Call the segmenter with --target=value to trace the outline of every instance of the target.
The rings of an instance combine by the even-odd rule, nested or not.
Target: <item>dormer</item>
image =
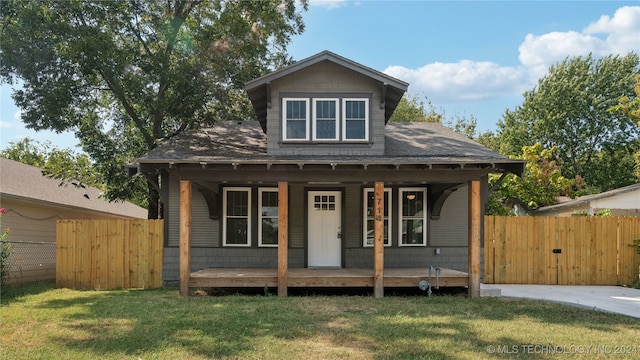
[[[385,142],[384,127],[407,88],[407,83],[327,51],[325,51],[247,83],[245,87],[262,128],[267,135],[267,151],[269,155],[383,155]]]

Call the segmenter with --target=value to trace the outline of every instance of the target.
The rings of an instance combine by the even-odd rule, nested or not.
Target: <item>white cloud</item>
[[[596,56],[605,56],[611,54],[618,54],[625,55],[632,51],[638,51],[640,47],[640,6],[633,7],[627,6],[618,9],[612,18],[605,15],[595,22],[588,25],[580,32],[575,31],[563,32],[553,32],[541,35],[527,34],[524,41],[519,48],[520,53],[519,59],[522,64],[530,69],[531,78],[536,79],[545,74],[549,67],[553,64],[563,60],[567,57],[582,56],[592,53]]]
[[[435,103],[452,103],[473,100],[481,100],[498,96],[520,95],[526,90],[531,88],[548,70],[550,66],[568,57],[583,56],[592,53],[597,56],[612,54],[626,55],[630,51],[640,51],[640,6],[630,7],[618,8],[613,17],[605,16],[585,27],[582,31],[552,32],[539,35],[527,34],[519,48],[521,66],[513,67],[502,66],[498,63],[463,60],[453,63],[436,63],[428,64],[416,69],[411,69],[400,66],[390,66],[384,72],[411,84],[410,92],[415,93],[425,92]]]
[[[436,102],[446,103],[450,102],[487,99],[494,96],[509,95],[520,95],[523,89],[519,85],[523,83],[525,71],[521,68],[507,67],[502,67],[495,63],[489,62],[477,62],[469,60],[462,60],[456,63],[437,63],[429,64],[417,69],[410,69],[399,66],[392,66],[383,71],[389,75],[410,83],[412,92],[424,92],[428,94],[430,99]]]

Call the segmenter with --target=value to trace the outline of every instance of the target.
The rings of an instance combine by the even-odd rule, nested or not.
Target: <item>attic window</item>
[[[345,132],[344,137],[345,140],[368,140],[368,99],[343,99],[343,127]]]
[[[283,121],[284,135],[284,140],[309,140],[309,99],[299,98],[283,98],[284,117]]]
[[[322,142],[365,142],[369,140],[369,102],[370,98],[354,98],[324,97],[320,96],[304,98],[286,97],[282,98],[282,137],[284,142],[301,142],[305,141]]]

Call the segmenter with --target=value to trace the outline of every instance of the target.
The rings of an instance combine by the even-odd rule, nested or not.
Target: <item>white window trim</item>
[[[417,187],[411,188],[398,188],[398,195],[399,196],[398,203],[398,247],[422,247],[426,246],[427,242],[427,194],[425,188]],[[423,232],[422,230],[423,238],[421,244],[403,244],[403,240],[402,236],[403,226],[402,222],[403,218],[402,206],[404,194],[404,192],[422,192],[424,201],[423,202],[423,214],[422,218],[423,224]]]
[[[343,98],[341,103],[342,107],[341,115],[342,115],[341,123],[342,129],[342,141],[351,142],[369,142],[369,129],[370,125],[369,120],[369,115],[370,111],[368,98]],[[346,101],[365,101],[365,135],[364,139],[350,139],[346,137],[347,132],[346,129],[346,125],[347,121],[346,116]]]
[[[251,196],[251,188],[243,187],[229,187],[223,189],[223,246],[230,247],[251,247],[251,239],[252,219]],[[243,191],[249,193],[247,198],[248,204],[247,227],[248,225],[247,234],[247,244],[227,244],[227,193],[230,191]]]
[[[340,138],[340,134],[339,130],[340,126],[340,121],[339,116],[341,112],[339,107],[340,103],[339,98],[313,98],[312,120],[313,126],[313,140],[318,141],[337,142]],[[316,105],[318,101],[334,101],[336,105],[336,117],[334,118],[335,122],[335,138],[330,139],[326,138],[318,138],[317,135],[317,112],[316,114],[317,105]]]
[[[363,247],[372,247],[375,245],[371,244],[372,245],[367,244],[367,224],[368,220],[367,209],[367,202],[369,194],[374,194],[374,188],[364,188],[363,209]],[[384,192],[388,197],[388,205],[389,203],[388,215],[384,218],[388,221],[387,232],[387,237],[388,243],[383,244],[386,248],[392,246],[392,192],[390,188],[385,188]]]
[[[263,244],[262,229],[262,222],[263,218],[262,211],[262,194],[265,192],[273,192],[278,193],[278,188],[259,188],[258,191],[258,239],[259,247],[278,247],[278,244]]]
[[[310,98],[302,98],[286,97],[282,99],[282,133],[283,141],[292,142],[306,142],[310,140]],[[291,139],[287,138],[287,128],[286,105],[288,101],[304,101],[306,107],[305,130],[305,139]]]

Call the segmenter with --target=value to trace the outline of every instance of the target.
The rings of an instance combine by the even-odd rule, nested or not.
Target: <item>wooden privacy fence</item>
[[[103,290],[121,288],[162,288],[163,224],[162,220],[119,219],[97,220],[57,220],[56,249],[56,286],[80,289],[96,289]]]
[[[498,284],[606,285],[632,285],[637,281],[640,258],[634,245],[634,239],[640,239],[640,217],[498,217],[486,216],[485,221],[484,236],[485,271],[484,282]]]

